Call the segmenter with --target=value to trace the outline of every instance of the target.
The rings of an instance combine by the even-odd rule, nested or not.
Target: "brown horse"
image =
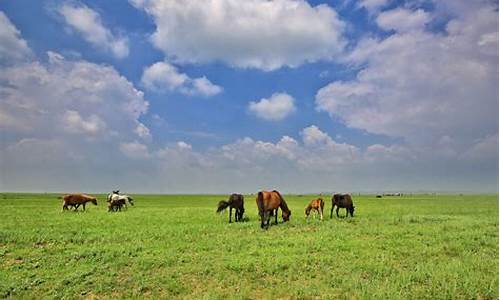
[[[309,204],[305,209],[305,215],[308,220],[311,210],[313,210],[320,215],[320,219],[323,220],[323,214],[324,202],[322,198],[319,198],[312,200]],[[316,215],[315,213],[314,218]]]
[[[242,221],[244,212],[245,211],[244,206],[244,199],[243,195],[239,194],[233,194],[229,197],[229,201],[221,201],[218,203],[218,207],[216,212],[219,213],[223,211],[228,207],[229,207],[229,223],[231,223],[232,210],[234,207],[235,211],[235,222]]]
[[[330,217],[331,219],[333,215],[333,210],[335,206],[337,206],[336,213],[337,217],[339,217],[338,210],[339,212],[339,208],[345,208],[346,210],[346,217],[347,217],[349,213],[353,218],[354,208],[355,208],[351,197],[349,194],[334,194],[332,198],[332,205]]]
[[[275,216],[275,225],[277,222],[278,208],[281,208],[283,221],[285,222],[289,221],[291,213],[286,203],[281,195],[278,191],[274,190],[270,192],[266,191],[260,191],[257,196],[256,201],[259,212],[259,215],[261,219],[261,228],[269,228],[270,216],[273,215]]]
[[[68,210],[68,206],[72,206],[75,208],[75,212],[81,204],[83,206],[83,210],[85,211],[85,207],[87,202],[90,202],[97,206],[97,201],[96,197],[91,196],[83,194],[68,194],[63,196],[63,211]]]

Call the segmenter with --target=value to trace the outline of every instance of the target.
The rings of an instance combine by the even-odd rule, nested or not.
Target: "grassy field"
[[[373,196],[353,196],[356,207],[354,218],[305,221],[304,208],[312,196],[284,195],[292,211],[291,222],[272,227],[266,231],[260,229],[254,196],[246,196],[247,222],[228,224],[227,212],[221,215],[214,214],[217,202],[228,196],[196,195],[136,195],[136,206],[122,213],[107,213],[102,194],[98,206],[89,205],[86,213],[61,212],[61,201],[51,194],[0,194],[0,297],[31,299],[48,298],[156,298],[221,299],[400,299],[499,299],[498,283],[498,195],[452,196],[420,195],[377,199]],[[329,214],[330,199],[325,208]]]

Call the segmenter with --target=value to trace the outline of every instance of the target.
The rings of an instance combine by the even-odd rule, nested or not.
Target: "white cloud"
[[[149,128],[144,125],[144,124],[139,122],[137,126],[134,131],[138,136],[145,139],[149,139],[151,138],[151,134]]]
[[[382,8],[389,3],[389,0],[362,0],[358,2],[358,7],[363,7],[369,11],[370,13],[374,13],[378,11],[378,10]]]
[[[78,112],[73,110],[68,110],[63,114],[62,118],[64,131],[65,130],[72,133],[83,133],[87,134],[94,135],[105,129],[106,125],[97,115],[93,114],[89,116],[87,120],[84,120]]]
[[[345,25],[332,8],[324,4],[312,7],[305,1],[300,0],[294,1],[290,0],[270,1],[259,0],[249,1],[226,0],[220,1],[188,1],[168,0],[162,1],[130,0],[137,7],[143,9],[152,16],[156,24],[156,31],[152,36],[152,42],[159,49],[163,51],[170,61],[181,63],[203,63],[220,61],[232,66],[244,68],[255,68],[265,70],[272,70],[285,66],[295,67],[305,63],[332,59],[341,52],[345,44],[342,34]]]
[[[382,12],[377,16],[376,21],[379,27],[386,30],[394,30],[400,32],[404,32],[416,30],[422,30],[426,24],[430,22],[430,15],[421,9],[413,11],[407,9],[401,8],[397,8],[392,10]]]
[[[330,136],[329,136],[324,132],[320,130],[317,126],[313,125],[310,126],[303,129],[302,133],[301,134],[305,145],[312,146],[320,144],[328,144],[333,142],[333,141]]]
[[[23,60],[32,55],[31,51],[28,46],[26,41],[21,38],[19,30],[13,25],[5,14],[0,10],[0,65],[10,64],[16,61]]]
[[[259,118],[269,121],[278,121],[282,120],[288,116],[292,113],[296,111],[293,97],[285,93],[275,93],[269,98],[262,98],[260,101],[256,102],[253,101],[248,104],[248,110]]]
[[[327,112],[333,117],[343,121],[350,127],[362,129],[369,132],[403,138],[412,145],[435,145],[445,135],[456,141],[457,152],[469,147],[479,138],[498,133],[498,44],[486,42],[489,36],[498,35],[498,13],[494,7],[484,5],[479,9],[472,10],[449,21],[445,33],[435,33],[426,31],[421,27],[427,17],[422,18],[406,29],[414,29],[411,33],[405,30],[397,32],[382,40],[370,38],[363,40],[346,58],[346,62],[362,67],[355,80],[349,81],[335,81],[319,90],[316,96],[316,105],[318,110]]]
[[[82,137],[109,140],[116,138],[133,137],[146,137],[150,132],[138,119],[148,110],[148,102],[144,100],[142,92],[134,88],[134,86],[111,67],[95,64],[80,60],[73,61],[67,60],[58,53],[49,52],[49,62],[45,64],[34,62],[20,64],[6,68],[0,73],[0,93],[4,96],[0,105],[0,115],[5,116],[6,121],[0,122],[0,131],[18,135],[20,137],[26,136],[42,138],[47,136],[56,137],[78,138]]]
[[[119,148],[122,153],[129,158],[134,159],[145,159],[149,157],[150,157],[150,155],[148,151],[148,147],[146,145],[136,141],[132,142],[124,143],[120,143]]]
[[[158,62],[146,68],[145,67],[141,80],[142,83],[146,89],[159,92],[164,91],[177,91],[189,95],[214,96],[222,91],[221,87],[214,84],[205,77],[197,78],[191,78],[187,75],[178,71],[176,67],[166,62]]]
[[[123,58],[129,55],[128,41],[126,38],[114,35],[112,32],[103,25],[100,15],[96,12],[88,7],[80,4],[78,5],[67,3],[65,3],[58,8],[59,14],[63,16],[65,22],[80,34],[88,42],[97,48],[101,48],[111,53],[118,58]]]

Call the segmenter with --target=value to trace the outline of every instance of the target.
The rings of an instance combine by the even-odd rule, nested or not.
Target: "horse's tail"
[[[260,216],[263,217],[265,212],[264,203],[264,197],[262,192],[259,192],[256,200]]]
[[[218,204],[217,211],[215,212],[219,213],[226,209],[229,205],[229,202],[227,201],[220,201]]]

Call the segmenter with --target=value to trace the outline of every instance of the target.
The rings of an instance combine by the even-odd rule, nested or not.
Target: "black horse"
[[[339,217],[338,210],[339,212],[339,208],[345,208],[346,210],[346,217],[347,217],[349,213],[353,218],[354,208],[355,208],[351,197],[349,194],[334,194],[332,198],[332,205],[330,217],[331,219],[333,215],[333,210],[335,206],[337,206],[336,213],[337,217]]]
[[[239,194],[233,194],[229,197],[229,201],[220,201],[218,205],[217,212],[218,213],[224,211],[227,207],[231,208],[229,210],[229,223],[233,222],[232,221],[231,219],[232,217],[232,210],[234,207],[235,211],[235,222],[242,221],[244,212],[245,211],[244,206],[244,199],[243,195]]]

